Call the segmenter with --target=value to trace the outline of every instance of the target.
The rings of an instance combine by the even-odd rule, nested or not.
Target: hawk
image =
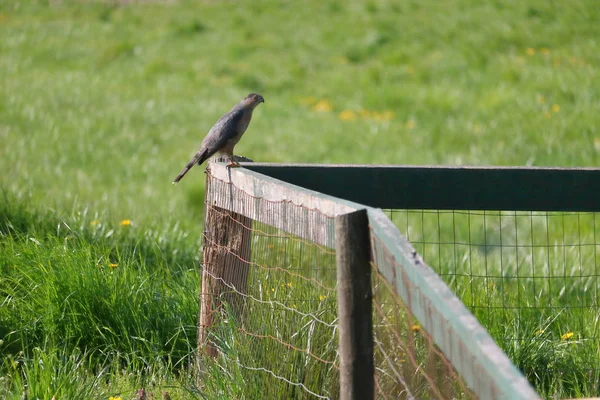
[[[195,164],[201,165],[205,161],[216,153],[220,153],[225,155],[229,158],[229,162],[228,166],[240,166],[233,161],[233,153],[234,147],[239,141],[246,130],[251,120],[252,114],[255,107],[264,102],[264,98],[260,95],[255,93],[251,93],[220,118],[210,130],[202,142],[200,149],[173,181],[174,184],[178,183]]]

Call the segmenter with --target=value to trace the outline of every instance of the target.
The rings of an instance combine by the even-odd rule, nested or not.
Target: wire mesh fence
[[[454,368],[451,362],[435,344],[431,336],[415,317],[390,284],[379,272],[376,259],[372,264],[373,268],[372,286],[373,290],[373,319],[375,370],[375,386],[380,399],[473,399],[477,398]]]
[[[200,320],[210,328],[202,338],[200,344],[227,371],[237,371],[246,385],[244,392],[246,398],[335,398],[337,393],[338,371],[335,288],[336,272],[334,251],[320,244],[306,240],[278,228],[284,223],[280,218],[283,214],[306,227],[297,229],[319,229],[331,225],[332,219],[316,210],[311,210],[282,202],[272,202],[252,196],[225,182],[208,176],[207,219],[204,237],[204,259],[203,282],[213,287],[201,310]],[[259,210],[264,219],[273,219],[270,225],[248,218],[212,204],[211,198],[234,196],[237,205]]]
[[[205,371],[224,370],[231,379],[228,396],[251,398],[339,398],[339,366],[338,337],[334,221],[339,205],[316,206],[313,199],[305,199],[304,206],[277,197],[279,192],[269,196],[257,194],[256,186],[241,187],[226,178],[207,173],[206,213],[203,255],[203,273],[198,343],[201,350],[199,361]],[[375,398],[426,399],[460,399],[477,398],[454,367],[457,362],[468,371],[471,378],[481,375],[482,379],[476,386],[487,394],[500,398],[501,390],[489,374],[479,374],[480,363],[447,322],[453,316],[441,315],[415,283],[402,274],[403,286],[414,304],[402,300],[397,289],[381,272],[381,267],[404,270],[373,231],[372,255],[373,325],[375,365]],[[425,326],[439,326],[448,342],[445,347],[455,354],[444,354],[434,342],[432,333]],[[413,314],[415,308],[426,311],[427,323],[422,324]],[[258,192],[267,191],[262,185]],[[243,387],[235,387],[241,381]]]
[[[549,396],[558,392],[574,397],[584,393],[599,393],[600,378],[599,331],[600,327],[598,257],[598,218],[596,213],[580,212],[530,212],[415,210],[389,210],[388,215],[427,262],[446,282],[490,333],[495,340],[540,392]]]

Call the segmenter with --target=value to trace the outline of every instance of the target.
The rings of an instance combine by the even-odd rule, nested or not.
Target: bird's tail
[[[173,181],[173,185],[174,184],[178,183],[195,164],[201,165],[206,159],[206,151],[204,150],[199,150],[191,160],[183,169],[177,176]]]

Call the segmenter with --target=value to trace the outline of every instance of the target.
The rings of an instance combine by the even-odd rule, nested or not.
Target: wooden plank
[[[372,309],[370,233],[368,223],[367,213],[365,209],[336,217],[335,221],[338,309],[338,322],[340,365],[340,400],[369,400],[374,398],[374,370],[373,345]]]
[[[225,163],[216,163],[210,162],[208,172],[211,176],[227,185],[228,189],[209,198],[211,205],[227,209],[244,216],[269,225],[289,233],[334,249],[334,216],[354,211],[365,207],[358,204],[299,187],[244,168],[226,168]],[[297,215],[299,208],[306,214],[302,217]],[[238,195],[248,196],[241,202]],[[292,212],[295,218],[291,218]],[[244,166],[253,165],[249,163]]]
[[[461,166],[347,165],[303,165],[254,163],[243,167],[298,186],[372,207],[398,209],[482,210],[539,211],[600,211],[600,169],[592,168],[485,167]]]

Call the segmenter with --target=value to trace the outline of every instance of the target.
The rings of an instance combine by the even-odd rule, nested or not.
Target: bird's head
[[[246,103],[254,108],[261,103],[264,103],[264,99],[261,95],[254,93],[250,93],[244,100]]]

